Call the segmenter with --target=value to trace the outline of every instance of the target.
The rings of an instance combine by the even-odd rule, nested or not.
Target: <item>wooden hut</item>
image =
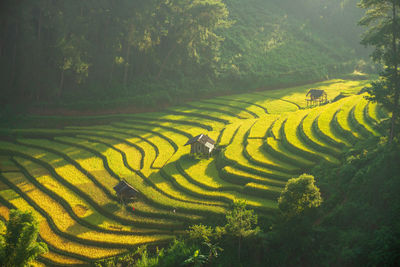
[[[201,134],[189,140],[185,145],[191,145],[191,149],[190,153],[193,154],[198,153],[202,154],[209,155],[211,154],[215,147],[215,141],[208,136],[203,134]]]
[[[122,180],[115,186],[113,188],[116,192],[117,195],[122,202],[125,202],[126,200],[130,200],[138,196],[139,192],[139,191],[134,188],[124,180]]]
[[[310,89],[306,96],[310,98],[306,98],[307,104],[307,106],[314,105],[319,105],[323,104],[327,102],[327,94],[324,90],[314,89]]]

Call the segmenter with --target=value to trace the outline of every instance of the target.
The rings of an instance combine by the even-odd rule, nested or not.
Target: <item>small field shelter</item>
[[[204,134],[197,135],[199,136],[194,137],[188,141],[185,145],[191,145],[191,149],[190,153],[193,154],[197,153],[209,155],[214,150],[216,142],[208,136]]]
[[[307,106],[312,105],[318,105],[323,104],[327,102],[327,94],[324,90],[316,89],[310,89],[307,94],[307,95],[305,96],[310,98],[306,98],[307,104]]]
[[[121,180],[117,185],[112,188],[116,191],[117,196],[123,201],[129,200],[134,198],[138,196],[139,195],[139,191],[134,188],[124,180]]]

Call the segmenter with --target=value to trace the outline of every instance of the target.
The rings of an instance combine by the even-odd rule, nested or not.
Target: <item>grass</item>
[[[332,127],[332,123],[330,122],[334,119],[335,114],[349,99],[345,98],[343,99],[342,99],[337,102],[330,104],[329,107],[324,110],[324,112],[319,115],[317,121],[317,127],[320,132],[329,140],[330,140],[331,144],[335,144],[340,147],[341,146],[347,146],[347,147],[351,146],[351,144],[348,140],[344,138]]]
[[[248,156],[249,161],[258,166],[263,166],[267,168],[276,169],[276,170],[290,174],[300,172],[299,168],[287,163],[281,161],[267,152],[264,148],[263,150],[264,140],[262,139],[247,139],[247,144],[244,149]]]
[[[267,138],[269,133],[269,128],[270,130],[275,122],[279,117],[275,115],[266,115],[256,121],[256,122],[251,129],[248,138]]]
[[[243,110],[245,110],[249,113],[254,117],[261,117],[267,114],[265,108],[255,105],[253,103],[245,101],[246,100],[232,100],[226,99],[222,97],[217,97],[219,98],[211,99],[207,100],[207,102],[219,104],[224,105],[228,105],[232,107],[239,108]]]
[[[290,115],[284,124],[281,135],[282,135],[282,138],[288,146],[293,151],[305,157],[310,160],[318,161],[320,159],[326,160],[328,162],[335,164],[339,163],[338,159],[328,154],[324,153],[319,153],[313,150],[314,149],[300,140],[297,132],[297,128],[301,122],[303,118],[307,115],[309,111],[301,111],[293,113]]]
[[[360,101],[362,97],[357,95],[358,96],[350,96],[351,100],[350,99],[342,105],[341,110],[338,114],[337,117],[337,122],[341,129],[346,132],[350,135],[357,139],[362,139],[362,135],[356,130],[349,121],[350,113],[352,108]]]
[[[341,93],[356,94],[368,81],[332,80],[313,84],[277,90],[268,90],[251,93],[218,97],[169,108],[163,112],[104,116],[64,117],[47,117],[49,121],[65,120],[70,126],[58,129],[49,128],[0,129],[0,135],[8,135],[8,141],[0,141],[0,172],[5,183],[0,182],[0,215],[6,219],[9,206],[13,205],[25,210],[32,210],[39,216],[41,236],[50,246],[51,253],[42,258],[44,263],[72,265],[86,263],[94,259],[120,254],[128,247],[143,244],[160,244],[180,233],[190,224],[221,221],[230,204],[236,200],[245,200],[248,206],[257,210],[262,217],[275,214],[277,207],[277,199],[287,180],[310,170],[317,161],[323,160],[332,164],[338,164],[341,152],[356,142],[372,135],[379,136],[378,123],[388,115],[381,107],[364,99],[364,95],[353,95],[320,107],[306,108],[305,95],[309,88],[318,88],[327,91],[329,100]],[[212,157],[189,156],[190,146],[184,146],[189,139],[200,134],[206,134],[217,141],[217,149]],[[132,203],[125,205],[119,203],[113,188],[121,179],[125,179],[140,192],[140,197]]]
[[[365,114],[368,112],[366,111],[365,111],[368,107],[369,102],[365,99],[361,99],[359,103],[355,106],[354,113],[354,118],[358,124],[362,126],[367,132],[365,133],[368,135],[380,136],[380,135],[373,127],[373,125],[370,125],[366,119]]]
[[[241,168],[249,172],[251,172],[265,178],[272,178],[285,179],[289,177],[289,175],[281,172],[252,164],[242,153],[243,143],[246,135],[249,131],[255,121],[253,120],[246,120],[239,129],[232,142],[226,149],[223,153],[224,158],[226,162],[226,165],[236,165],[237,168]]]
[[[29,202],[34,204],[39,210],[40,207],[42,215],[47,214],[56,228],[58,232],[66,233],[66,234],[71,235],[76,239],[83,243],[86,241],[93,241],[89,243],[95,244],[97,241],[100,246],[111,246],[113,244],[117,244],[122,247],[127,247],[147,243],[151,243],[158,241],[173,238],[170,236],[155,235],[149,236],[143,235],[121,234],[103,233],[105,232],[94,231],[76,222],[63,207],[63,206],[42,191],[37,188],[26,179],[20,182],[12,182],[15,175],[21,175],[13,173],[14,174],[3,174],[17,188],[21,191],[22,195],[25,195],[25,199],[29,199]]]
[[[40,236],[43,241],[59,250],[64,251],[71,254],[71,256],[77,255],[84,259],[88,260],[92,260],[101,258],[108,257],[126,252],[126,249],[110,248],[106,248],[93,246],[72,241],[69,239],[60,236],[52,230],[48,222],[48,221],[17,193],[11,189],[0,191],[0,196],[13,206],[23,211],[31,211],[35,215],[39,222],[39,228]]]

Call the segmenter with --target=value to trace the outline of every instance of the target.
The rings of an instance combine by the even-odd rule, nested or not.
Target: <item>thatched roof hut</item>
[[[139,192],[138,190],[137,190],[125,181],[126,180],[121,180],[117,185],[113,187],[118,197],[122,200],[131,199],[138,196]]]
[[[208,136],[203,134],[201,134],[195,137],[194,137],[188,141],[185,145],[191,145],[191,149],[190,154],[198,153],[210,155],[214,148],[215,148],[215,144],[216,142]]]

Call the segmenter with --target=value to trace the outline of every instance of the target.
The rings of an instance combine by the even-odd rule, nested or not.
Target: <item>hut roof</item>
[[[213,145],[215,144],[215,141],[208,136],[203,134],[197,135],[199,136],[194,137],[188,141],[184,146],[192,144],[196,142],[198,142],[202,144],[207,145],[207,143]]]
[[[136,194],[140,192],[134,188],[126,182],[127,181],[121,180],[117,185],[113,187],[117,194]]]
[[[318,98],[324,95],[325,94],[327,93],[323,90],[317,89],[310,89],[306,96],[309,96],[310,95],[314,97]]]

